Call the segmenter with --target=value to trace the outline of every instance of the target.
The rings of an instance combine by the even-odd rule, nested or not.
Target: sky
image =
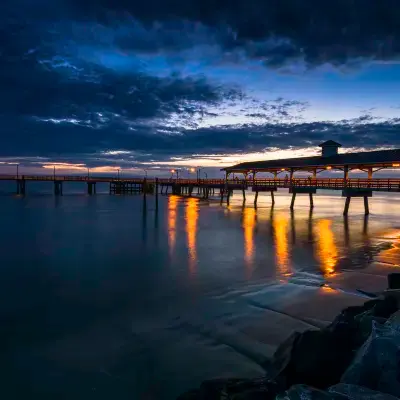
[[[221,168],[238,162],[312,155],[319,154],[318,144],[330,138],[343,144],[341,151],[358,151],[400,147],[400,8],[395,0],[219,0],[3,0],[0,5],[0,118],[1,124],[0,173],[14,173],[17,164],[24,173],[47,173],[55,167],[61,174],[91,172],[100,174],[115,173],[118,169],[132,175],[150,174],[163,176],[172,168],[204,167],[217,177]]]

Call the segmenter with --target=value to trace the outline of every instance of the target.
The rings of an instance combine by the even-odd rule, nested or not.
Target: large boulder
[[[217,379],[205,381],[201,384],[200,389],[188,392],[178,397],[178,400],[262,400],[274,400],[280,389],[277,384],[267,378],[249,379],[234,379]]]
[[[353,361],[341,378],[342,383],[362,386],[377,391],[389,394],[393,396],[400,397],[400,365],[399,361],[400,351],[400,331],[389,322],[384,325],[373,323],[373,328],[370,336],[357,353]]]
[[[317,388],[324,389],[339,382],[342,375],[352,358],[352,353],[348,343],[327,330],[321,331],[307,331],[300,334],[294,342],[290,360],[287,364],[285,368],[276,379],[279,382],[285,381],[286,387],[296,384],[303,384]]]
[[[388,280],[388,288],[391,289],[400,289],[400,273],[390,273],[387,278]]]

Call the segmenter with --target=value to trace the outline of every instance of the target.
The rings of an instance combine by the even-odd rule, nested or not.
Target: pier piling
[[[56,196],[63,195],[62,181],[54,181],[54,193]]]
[[[292,209],[293,211],[295,202],[296,196],[296,192],[293,192],[292,194],[292,198],[290,208],[291,211]]]
[[[25,180],[23,179],[18,179],[17,182],[17,194],[20,195],[25,195],[25,191],[26,187]]]

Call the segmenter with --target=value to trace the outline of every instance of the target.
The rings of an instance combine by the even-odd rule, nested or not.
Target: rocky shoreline
[[[360,306],[353,306],[345,309],[325,328],[318,331],[311,330],[300,333],[296,332],[280,345],[268,365],[263,366],[266,372],[265,376],[257,379],[216,379],[203,382],[199,389],[189,391],[178,397],[178,400],[249,400],[290,399],[294,400],[323,399],[366,399],[387,400],[400,399],[400,273],[388,274],[388,289],[380,294],[370,294],[372,299]]]

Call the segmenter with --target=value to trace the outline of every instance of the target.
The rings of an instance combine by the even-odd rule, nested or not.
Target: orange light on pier
[[[333,168],[331,166],[327,166],[326,168],[327,170],[331,170]]]
[[[400,167],[400,163],[395,163],[391,165],[394,167]]]
[[[170,172],[172,173],[174,173],[177,172],[173,169],[172,168]]]
[[[195,172],[195,168],[190,168],[190,172],[193,173]]]
[[[285,168],[282,168],[281,171],[285,171]]]

